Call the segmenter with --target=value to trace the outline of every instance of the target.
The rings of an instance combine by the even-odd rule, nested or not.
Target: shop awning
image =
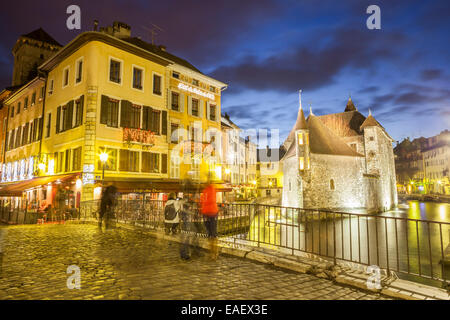
[[[149,179],[129,178],[125,180],[118,180],[117,178],[113,178],[110,180],[105,178],[105,184],[110,185],[114,185],[120,193],[148,193],[171,192],[179,192],[183,190],[183,185],[181,180],[163,180]],[[222,183],[213,183],[215,186],[217,191],[220,192],[232,191],[232,188],[226,184]],[[194,185],[201,190],[206,187],[206,183],[199,183]]]
[[[0,196],[20,197],[24,191],[40,186],[55,182],[56,183],[62,183],[70,181],[80,175],[78,172],[73,174],[57,175],[51,176],[39,177],[28,180],[17,182],[13,182],[0,184]]]

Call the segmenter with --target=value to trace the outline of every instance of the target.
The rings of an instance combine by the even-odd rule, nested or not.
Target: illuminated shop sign
[[[21,181],[34,178],[34,157],[30,157],[27,159],[22,159],[18,161],[8,163],[3,165],[3,170],[1,180],[2,182]]]
[[[214,94],[206,92],[203,91],[193,87],[187,85],[182,83],[179,83],[178,85],[178,89],[185,91],[187,91],[204,97],[209,99],[214,100],[215,98]]]
[[[82,181],[83,185],[90,184],[94,184],[94,165],[92,164],[90,165],[84,165],[83,168],[83,172]]]

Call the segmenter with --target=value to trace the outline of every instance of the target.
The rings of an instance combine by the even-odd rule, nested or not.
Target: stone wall
[[[395,166],[392,141],[380,127],[374,127],[366,127],[364,130],[364,137],[366,146],[367,172],[369,174],[375,174],[379,175],[379,191],[380,195],[379,204],[379,210],[384,211],[389,210],[397,205],[397,195],[395,175]]]
[[[298,166],[297,157],[292,157],[283,161],[283,181],[282,202],[282,206],[288,207],[303,208],[303,183],[302,178],[299,173]]]
[[[315,154],[311,154],[311,175],[310,179],[305,177],[303,188],[304,186],[303,200],[304,208],[342,209],[357,208],[365,208],[366,204],[367,194],[366,182],[363,174],[365,171],[365,163],[364,158],[360,157],[342,156]]]

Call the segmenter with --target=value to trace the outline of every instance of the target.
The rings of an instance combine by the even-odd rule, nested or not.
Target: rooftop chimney
[[[98,20],[94,20],[94,31],[97,31],[98,27]]]
[[[159,45],[159,48],[160,50],[165,52],[166,50],[166,46],[162,45]]]

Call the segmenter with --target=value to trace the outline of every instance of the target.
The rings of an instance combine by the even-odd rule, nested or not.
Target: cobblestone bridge
[[[236,257],[221,255],[217,261],[210,261],[206,256],[185,261],[179,258],[179,244],[157,239],[146,234],[121,228],[105,232],[90,224],[69,224],[65,225],[44,225],[0,226],[0,299],[185,299],[387,299],[384,296],[338,285],[329,280],[318,278],[312,275],[290,272]],[[67,268],[72,265],[79,266],[81,273],[81,289],[67,289]]]

